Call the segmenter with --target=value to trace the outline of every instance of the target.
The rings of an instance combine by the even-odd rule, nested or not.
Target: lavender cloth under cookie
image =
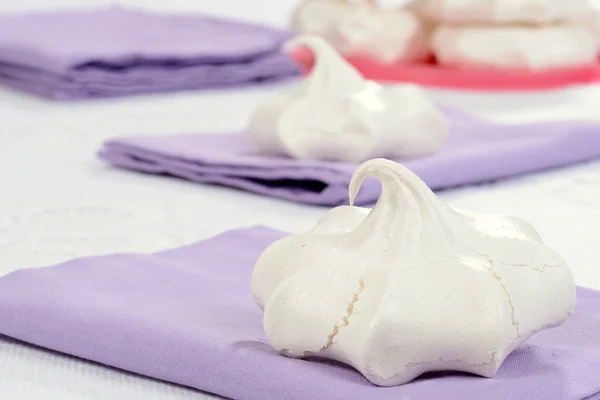
[[[348,201],[348,185],[357,164],[307,161],[256,155],[245,134],[188,134],[179,136],[122,138],[107,142],[100,153],[100,157],[117,166],[149,173],[171,175],[202,183],[219,184],[270,196],[303,203],[323,205],[339,205]],[[600,157],[600,123],[588,122],[553,122],[518,125],[504,125],[489,123],[453,110],[445,110],[451,125],[449,140],[440,154],[417,159],[398,160],[418,175],[433,189],[441,189],[461,185],[486,182],[541,170],[563,166]],[[378,197],[381,188],[376,180],[367,180],[355,200],[357,205],[373,203]]]
[[[287,78],[298,74],[297,67],[291,58],[280,49],[281,44],[291,36],[289,32],[263,26],[202,16],[153,14],[114,7],[88,11],[43,12],[0,16],[0,83],[15,88],[50,98],[69,99],[122,96],[141,93],[226,87],[259,83]]]
[[[576,312],[565,324],[536,334],[508,357],[496,376],[489,379],[457,373],[436,373],[402,386],[390,388],[375,387],[353,369],[329,362],[297,360],[278,355],[270,348],[262,328],[262,313],[253,302],[250,290],[251,271],[262,249],[285,234],[267,228],[257,227],[231,231],[212,239],[181,248],[152,255],[125,254],[76,259],[51,268],[20,270],[0,279],[0,333],[39,346],[154,378],[191,387],[237,400],[365,400],[438,399],[539,400],[599,398],[600,380],[600,292],[578,288]]]

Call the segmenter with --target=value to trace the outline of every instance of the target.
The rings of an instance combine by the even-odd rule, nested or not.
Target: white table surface
[[[221,92],[187,93],[74,103],[49,102],[0,88],[0,275],[19,268],[44,266],[78,256],[126,251],[155,251],[196,241],[232,228],[262,223],[291,232],[311,228],[324,209],[293,204],[228,189],[198,185],[173,179],[140,175],[108,167],[97,160],[94,154],[104,139],[121,135],[229,131],[243,128],[249,114],[257,102],[269,96],[274,88]],[[454,206],[473,211],[515,214],[533,222],[549,245],[555,248],[570,262],[579,285],[600,289],[599,239],[600,235],[600,161],[486,185],[441,192],[441,197]],[[208,396],[199,392],[136,376],[0,338],[0,398],[10,400],[103,400],[204,399]],[[600,120],[600,85],[532,94],[496,94],[429,91],[435,100],[499,121],[518,122],[572,118]],[[129,0],[121,3],[160,10],[189,10],[247,19],[283,26],[294,4],[293,0],[186,0]],[[109,3],[104,0],[0,0],[0,11],[99,5]]]

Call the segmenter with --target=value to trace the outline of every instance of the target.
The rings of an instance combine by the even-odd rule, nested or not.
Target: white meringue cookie
[[[378,61],[384,64],[390,64],[413,61],[419,61],[425,59],[429,53],[427,45],[427,34],[425,25],[413,14],[406,10],[389,10],[369,8],[358,8],[353,12],[347,13],[332,25],[324,37],[335,49],[345,56],[364,56]]]
[[[429,55],[426,36],[429,31],[413,13],[398,6],[392,8],[388,3],[385,9],[376,1],[371,0],[350,2],[346,0],[307,0],[296,9],[291,24],[292,30],[300,34],[314,34],[322,37],[344,56],[357,55],[366,56],[386,64],[408,61],[421,61]]]
[[[400,85],[384,87],[374,82],[366,80],[322,39],[315,36],[302,36],[290,42],[290,46],[308,46],[315,56],[315,64],[310,74],[297,87],[276,96],[258,107],[250,118],[249,129],[253,143],[259,152],[274,155],[286,155],[294,158],[356,162],[379,156],[394,157],[412,157],[438,152],[445,141],[448,129],[445,117],[435,105],[427,99],[424,93],[415,85]]]
[[[389,386],[403,384],[428,371],[457,370],[492,377],[509,354],[535,332],[562,323],[572,314],[575,302],[575,285],[570,269],[562,258],[543,244],[537,232],[530,224],[515,217],[472,214],[454,209],[442,203],[419,178],[404,167],[387,160],[369,160],[356,170],[350,185],[351,204],[365,177],[373,176],[381,180],[383,191],[373,210],[347,206],[333,208],[310,232],[291,235],[274,243],[265,250],[257,262],[252,277],[252,291],[255,301],[264,312],[264,329],[273,348],[291,357],[318,357],[336,360],[353,366],[375,385]]]
[[[448,23],[482,23],[499,24],[512,23],[545,24],[564,21],[584,20],[590,11],[589,0],[417,0],[417,7],[427,16],[437,21]]]
[[[410,3],[410,0],[377,0],[376,2],[378,6],[382,9],[387,10],[396,10],[401,9],[406,7],[406,5]]]
[[[587,19],[587,23],[590,27],[593,33],[599,48],[600,46],[600,0],[588,0],[592,10]]]
[[[446,26],[442,25],[435,30],[431,38],[431,45],[439,64],[443,65],[465,67],[487,67],[517,69],[540,70],[558,68],[567,68],[593,65],[596,61],[598,44],[591,29],[584,26],[566,25],[559,25],[543,27],[510,26],[486,27],[468,27]]]
[[[313,34],[322,36],[327,34],[330,28],[338,21],[346,15],[354,11],[355,5],[344,0],[304,0],[294,11],[291,20],[291,29],[298,34]]]

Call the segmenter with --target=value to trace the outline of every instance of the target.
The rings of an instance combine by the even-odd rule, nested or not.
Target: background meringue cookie
[[[406,1],[379,2],[375,0],[309,0],[300,4],[293,14],[291,25],[293,31],[300,34],[314,34],[322,37],[332,45],[336,50],[345,55],[356,55],[365,56],[387,64],[406,61],[419,61],[425,59],[430,54],[427,47],[427,35],[431,30],[411,11],[400,6]]]
[[[445,116],[425,95],[419,88],[413,85],[402,85],[385,87],[366,80],[322,39],[316,36],[302,36],[293,41],[290,46],[305,45],[315,54],[315,64],[310,74],[296,87],[280,94],[258,106],[250,118],[249,131],[254,144],[259,152],[276,155],[285,155],[296,158],[355,162],[378,156],[399,157],[412,157],[438,152],[445,141],[448,129]]]
[[[452,23],[514,23],[545,24],[564,21],[584,20],[590,12],[590,5],[588,0],[466,0],[416,0],[416,6],[428,17],[441,22]]]
[[[562,323],[573,312],[575,301],[575,285],[569,268],[561,257],[543,244],[535,229],[529,224],[515,217],[472,214],[456,210],[442,203],[415,174],[389,160],[371,160],[358,167],[350,185],[351,203],[365,177],[374,176],[382,180],[382,195],[372,210],[348,206],[334,208],[309,232],[289,236],[274,243],[263,252],[256,264],[252,278],[252,293],[257,304],[264,312],[264,328],[271,344],[276,350],[293,357],[314,356],[336,360],[353,366],[374,384],[386,386],[403,384],[428,371],[457,370],[489,377],[494,375],[505,359],[516,347],[537,331]]]
[[[435,30],[431,39],[431,45],[438,62],[443,65],[466,67],[489,67],[536,70],[576,67],[592,65],[596,62],[598,45],[592,31],[585,26],[567,25],[556,25],[544,27],[518,26],[460,27],[456,26],[442,25]]]
[[[590,26],[596,40],[599,49],[600,51],[600,0],[589,0],[589,3],[592,10],[589,15],[586,22],[588,26]]]
[[[382,9],[387,10],[395,10],[403,8],[405,8],[407,4],[409,4],[411,0],[377,0],[376,2],[378,6]]]
[[[325,37],[328,42],[342,54],[348,56],[364,56],[381,62],[385,64],[390,64],[408,61],[417,61],[424,60],[429,53],[427,45],[427,32],[426,27],[417,16],[407,10],[388,10],[372,8],[358,8],[353,12],[347,13],[332,25]]]
[[[304,0],[294,11],[291,20],[291,29],[298,34],[308,34],[325,35],[333,25],[347,14],[352,12],[356,6],[352,3],[345,0]],[[371,1],[359,1],[359,5],[364,3],[370,5]]]

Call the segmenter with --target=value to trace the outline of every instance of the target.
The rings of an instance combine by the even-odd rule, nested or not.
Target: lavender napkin
[[[255,227],[231,231],[211,239],[185,247],[152,255],[124,254],[77,259],[51,268],[18,271],[0,279],[0,333],[29,343],[147,376],[191,387],[237,400],[360,400],[445,399],[527,400],[582,399],[600,393],[600,293],[579,287],[576,312],[565,324],[535,335],[508,357],[496,377],[489,379],[457,373],[434,373],[401,387],[383,388],[374,386],[353,369],[330,362],[295,360],[276,354],[269,346],[262,329],[262,313],[254,303],[250,291],[250,279],[253,266],[261,250],[285,234],[263,227]]]
[[[297,202],[322,205],[337,205],[347,202],[349,181],[357,165],[346,163],[305,161],[256,155],[245,134],[193,134],[159,137],[137,137],[117,139],[107,142],[100,152],[100,157],[116,166],[154,174],[166,174],[202,183],[218,184]],[[480,183],[589,160],[600,156],[600,124],[591,122],[555,122],[518,125],[497,125],[453,110],[445,110],[451,125],[449,141],[440,154],[417,159],[398,160],[418,175],[433,189],[442,189],[460,185]],[[378,198],[380,187],[377,181],[367,179],[356,200],[356,205],[372,203]]]
[[[142,93],[226,87],[271,81],[285,78],[298,74],[297,67],[291,59],[280,50],[280,45],[291,35],[287,32],[262,26],[201,16],[181,15],[161,15],[115,8],[87,11],[45,12],[0,16],[0,83],[46,97],[61,99],[75,99],[119,96]]]

